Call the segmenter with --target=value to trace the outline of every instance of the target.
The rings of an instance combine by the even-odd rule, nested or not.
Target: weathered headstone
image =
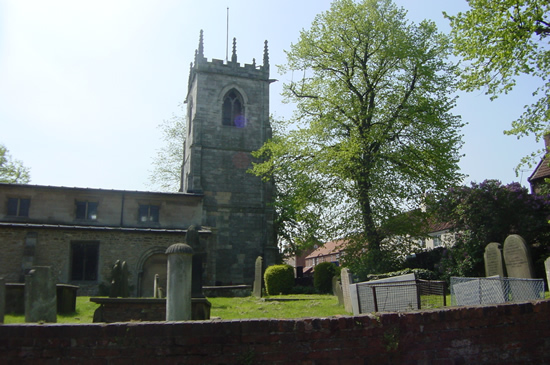
[[[508,277],[523,278],[534,278],[534,272],[532,263],[526,242],[521,236],[513,234],[507,237],[504,243],[503,253],[507,274]]]
[[[502,258],[502,253],[500,248],[500,244],[496,242],[491,242],[486,246],[484,254],[485,272],[487,277],[495,276],[499,276],[504,277],[504,268]]]
[[[192,263],[193,249],[188,245],[184,243],[172,244],[166,251],[167,259],[167,288],[166,311],[166,321],[173,321],[192,320],[192,315],[191,297],[192,289]]]
[[[4,319],[6,298],[6,294],[5,281],[4,277],[0,277],[0,323],[4,323]]]
[[[46,322],[55,323],[57,320],[57,307],[56,284],[55,279],[52,274],[50,267],[36,266],[31,269],[25,277],[25,322]]]
[[[352,283],[352,276],[348,269],[344,267],[341,271],[341,277],[342,289],[343,293],[344,307],[347,312],[352,313],[353,311],[350,290],[350,286]]]
[[[544,265],[545,263],[545,268],[547,280],[547,288],[550,288],[550,257],[549,257],[545,260]]]
[[[128,284],[129,272],[126,261],[123,261],[121,265],[121,273],[120,292],[120,297],[125,298],[129,297],[129,286]]]
[[[154,279],[153,297],[156,298],[161,298],[159,294],[159,274],[155,274]]]
[[[261,256],[258,256],[255,263],[255,277],[253,285],[253,295],[259,299],[262,295],[262,262],[263,260]]]
[[[334,276],[332,280],[332,284],[333,294],[337,297],[339,306],[340,305],[344,305],[343,295],[342,286],[340,281],[337,276]]]
[[[109,297],[114,298],[120,296],[121,289],[122,275],[122,265],[120,261],[121,260],[117,260],[114,265],[111,271],[111,284]]]

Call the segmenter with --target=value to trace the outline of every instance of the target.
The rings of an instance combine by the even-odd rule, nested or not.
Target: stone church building
[[[278,253],[273,226],[272,185],[247,172],[254,159],[250,153],[260,148],[271,135],[269,119],[269,60],[266,41],[261,65],[238,63],[235,39],[231,61],[207,60],[203,53],[203,31],[190,71],[187,97],[187,138],[185,144],[180,192],[168,193],[60,187],[0,183],[0,275],[8,282],[24,282],[24,276],[32,266],[51,266],[60,283],[79,285],[79,295],[98,295],[109,286],[111,268],[117,260],[126,261],[130,274],[131,296],[152,296],[154,275],[159,273],[162,286],[166,281],[166,250],[171,244],[185,241],[187,231],[192,225],[198,229],[200,240],[192,244],[196,256],[202,257],[203,285],[253,284],[255,258],[262,256],[266,265],[274,264]]]

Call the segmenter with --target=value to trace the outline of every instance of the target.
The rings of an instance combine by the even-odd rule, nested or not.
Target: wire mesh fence
[[[507,302],[513,302],[540,299],[544,299],[544,295],[545,287],[543,279],[530,279],[516,278],[494,277],[481,278],[463,277],[451,277],[451,305],[497,304]]]
[[[366,282],[359,283],[351,285],[350,292],[352,299],[355,314],[374,312],[393,311],[407,311],[442,307],[446,305],[445,286],[445,282],[441,281],[411,280],[389,282],[377,284]]]

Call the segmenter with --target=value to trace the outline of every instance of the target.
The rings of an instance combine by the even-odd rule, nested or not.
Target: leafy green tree
[[[486,92],[493,99],[513,89],[516,84],[516,78],[522,74],[530,75],[541,80],[541,85],[532,93],[540,98],[531,105],[525,106],[525,111],[518,119],[512,122],[512,128],[504,133],[520,136],[534,134],[538,141],[549,131],[550,111],[548,107],[550,103],[550,50],[549,46],[550,34],[550,2],[541,0],[468,0],[471,9],[464,13],[459,13],[455,16],[444,15],[449,19],[452,28],[451,35],[456,50],[456,54],[463,57],[467,65],[460,73],[462,80],[460,86],[463,90],[470,91],[486,88]],[[526,158],[522,162],[532,162],[536,154]]]
[[[550,225],[547,220],[550,213],[550,196],[532,195],[518,183],[503,185],[498,180],[487,180],[479,184],[473,182],[471,185],[449,190],[445,196],[436,202],[430,202],[430,209],[439,221],[452,223],[455,236],[455,243],[447,249],[440,264],[439,269],[445,278],[452,276],[484,276],[483,253],[486,245],[491,242],[498,242],[502,244],[509,234],[520,234],[531,246],[534,260],[546,258],[550,253]],[[542,263],[537,266],[543,267]]]
[[[387,231],[380,229],[388,218],[416,206],[426,190],[439,191],[461,180],[458,172],[459,150],[462,144],[460,132],[462,125],[459,117],[450,114],[456,100],[450,96],[455,90],[455,65],[447,61],[450,51],[448,38],[437,32],[434,22],[424,21],[417,25],[406,21],[406,12],[388,0],[365,0],[357,3],[351,0],[336,0],[328,11],[317,15],[309,30],[303,30],[298,40],[287,52],[287,64],[281,70],[301,77],[284,85],[285,99],[297,105],[291,126],[263,146],[255,155],[265,161],[254,165],[254,172],[267,178],[274,177],[278,192],[276,206],[281,213],[279,222],[294,248],[305,247],[337,237],[355,237],[353,244],[363,250],[367,241],[369,255],[377,256]],[[375,258],[372,264],[381,265],[382,261]]]
[[[314,286],[317,291],[322,294],[331,294],[333,289],[332,286],[332,281],[333,277],[337,274],[337,269],[336,265],[330,262],[322,262],[314,267]]]
[[[152,162],[153,168],[149,176],[150,184],[153,188],[157,188],[161,191],[174,192],[180,190],[181,178],[181,171],[183,162],[184,146],[186,138],[186,118],[179,115],[174,115],[169,119],[158,125],[162,133],[162,138],[165,144],[158,151]],[[180,105],[180,109],[184,110],[184,106]]]
[[[12,158],[8,149],[4,145],[0,144],[0,182],[5,183],[12,183],[25,184],[30,182],[30,172],[29,168],[25,167],[21,161]]]

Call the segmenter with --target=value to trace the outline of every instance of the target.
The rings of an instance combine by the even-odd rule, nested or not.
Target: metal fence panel
[[[402,281],[377,283],[369,282],[365,282],[354,284],[350,286],[350,293],[353,292],[352,298],[354,310],[354,314],[389,311],[408,311],[426,308],[435,308],[445,306],[445,283],[441,281],[406,280]]]
[[[507,302],[543,299],[545,287],[543,279],[531,279],[515,278],[493,277],[482,278],[462,277],[451,277],[451,305],[467,305],[490,304],[497,304]]]

